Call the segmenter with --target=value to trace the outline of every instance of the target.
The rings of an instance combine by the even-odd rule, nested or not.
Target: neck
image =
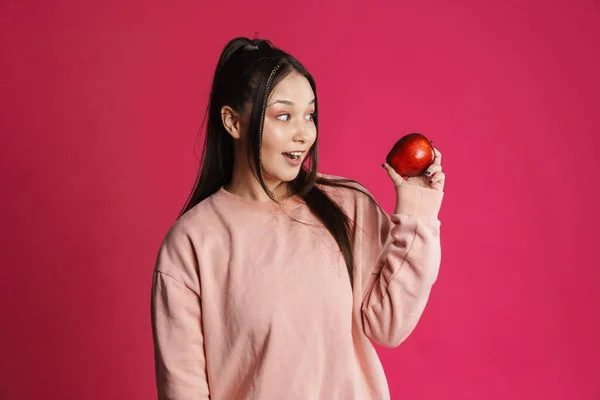
[[[225,185],[224,189],[237,196],[245,199],[264,202],[272,200],[270,198],[252,172],[248,170],[245,174],[237,173],[233,172],[231,182]],[[288,189],[285,182],[278,182],[265,180],[265,184],[274,195],[277,200],[284,200],[288,195]]]

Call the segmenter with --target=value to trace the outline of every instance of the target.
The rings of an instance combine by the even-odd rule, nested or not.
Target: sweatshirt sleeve
[[[151,296],[151,310],[154,346],[156,382],[159,400],[197,400],[210,398],[207,378],[201,312],[201,300],[199,295],[180,281],[165,273],[155,270],[153,277]]]
[[[444,193],[431,189],[408,185],[395,186],[397,199],[394,212],[390,217],[376,206],[370,206],[364,221],[368,234],[361,243],[363,251],[362,264],[364,269],[362,273],[362,315],[364,332],[373,341],[385,347],[396,347],[406,339],[415,327],[423,312],[429,297],[432,286],[437,278],[441,259],[440,232],[440,223],[438,215]]]

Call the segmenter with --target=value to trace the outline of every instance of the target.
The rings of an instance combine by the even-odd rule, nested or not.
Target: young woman
[[[398,197],[394,213],[388,217],[364,187],[354,181],[317,173],[318,105],[315,82],[300,62],[265,40],[237,38],[226,44],[217,66],[209,101],[202,167],[190,198],[160,247],[153,278],[151,307],[157,384],[159,399],[262,399],[389,399],[389,392],[384,371],[371,341],[387,347],[397,347],[413,330],[422,313],[438,272],[441,257],[439,212],[443,195],[444,177],[437,148],[435,161],[425,176],[403,179],[384,163]]]

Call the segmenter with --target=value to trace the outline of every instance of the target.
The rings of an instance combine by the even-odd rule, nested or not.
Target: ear
[[[225,128],[230,135],[235,139],[240,139],[241,135],[241,123],[240,116],[229,106],[223,106],[221,109],[221,116],[222,122]]]

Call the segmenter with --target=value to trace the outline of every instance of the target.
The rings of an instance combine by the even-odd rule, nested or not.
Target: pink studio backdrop
[[[150,278],[159,244],[192,186],[199,150],[193,146],[207,100],[211,76],[221,47],[233,36],[260,34],[297,56],[316,76],[320,98],[322,171],[356,178],[371,190],[389,212],[394,204],[392,185],[380,164],[399,135],[414,131],[426,133],[443,153],[447,182],[442,218],[442,270],[423,318],[412,336],[397,349],[379,349],[394,399],[600,399],[598,212],[600,52],[600,4],[594,1],[373,1],[361,4],[319,1],[295,2],[110,1],[106,2],[4,0],[0,5],[0,160],[1,164],[0,399],[149,399],[155,396],[149,309]]]

